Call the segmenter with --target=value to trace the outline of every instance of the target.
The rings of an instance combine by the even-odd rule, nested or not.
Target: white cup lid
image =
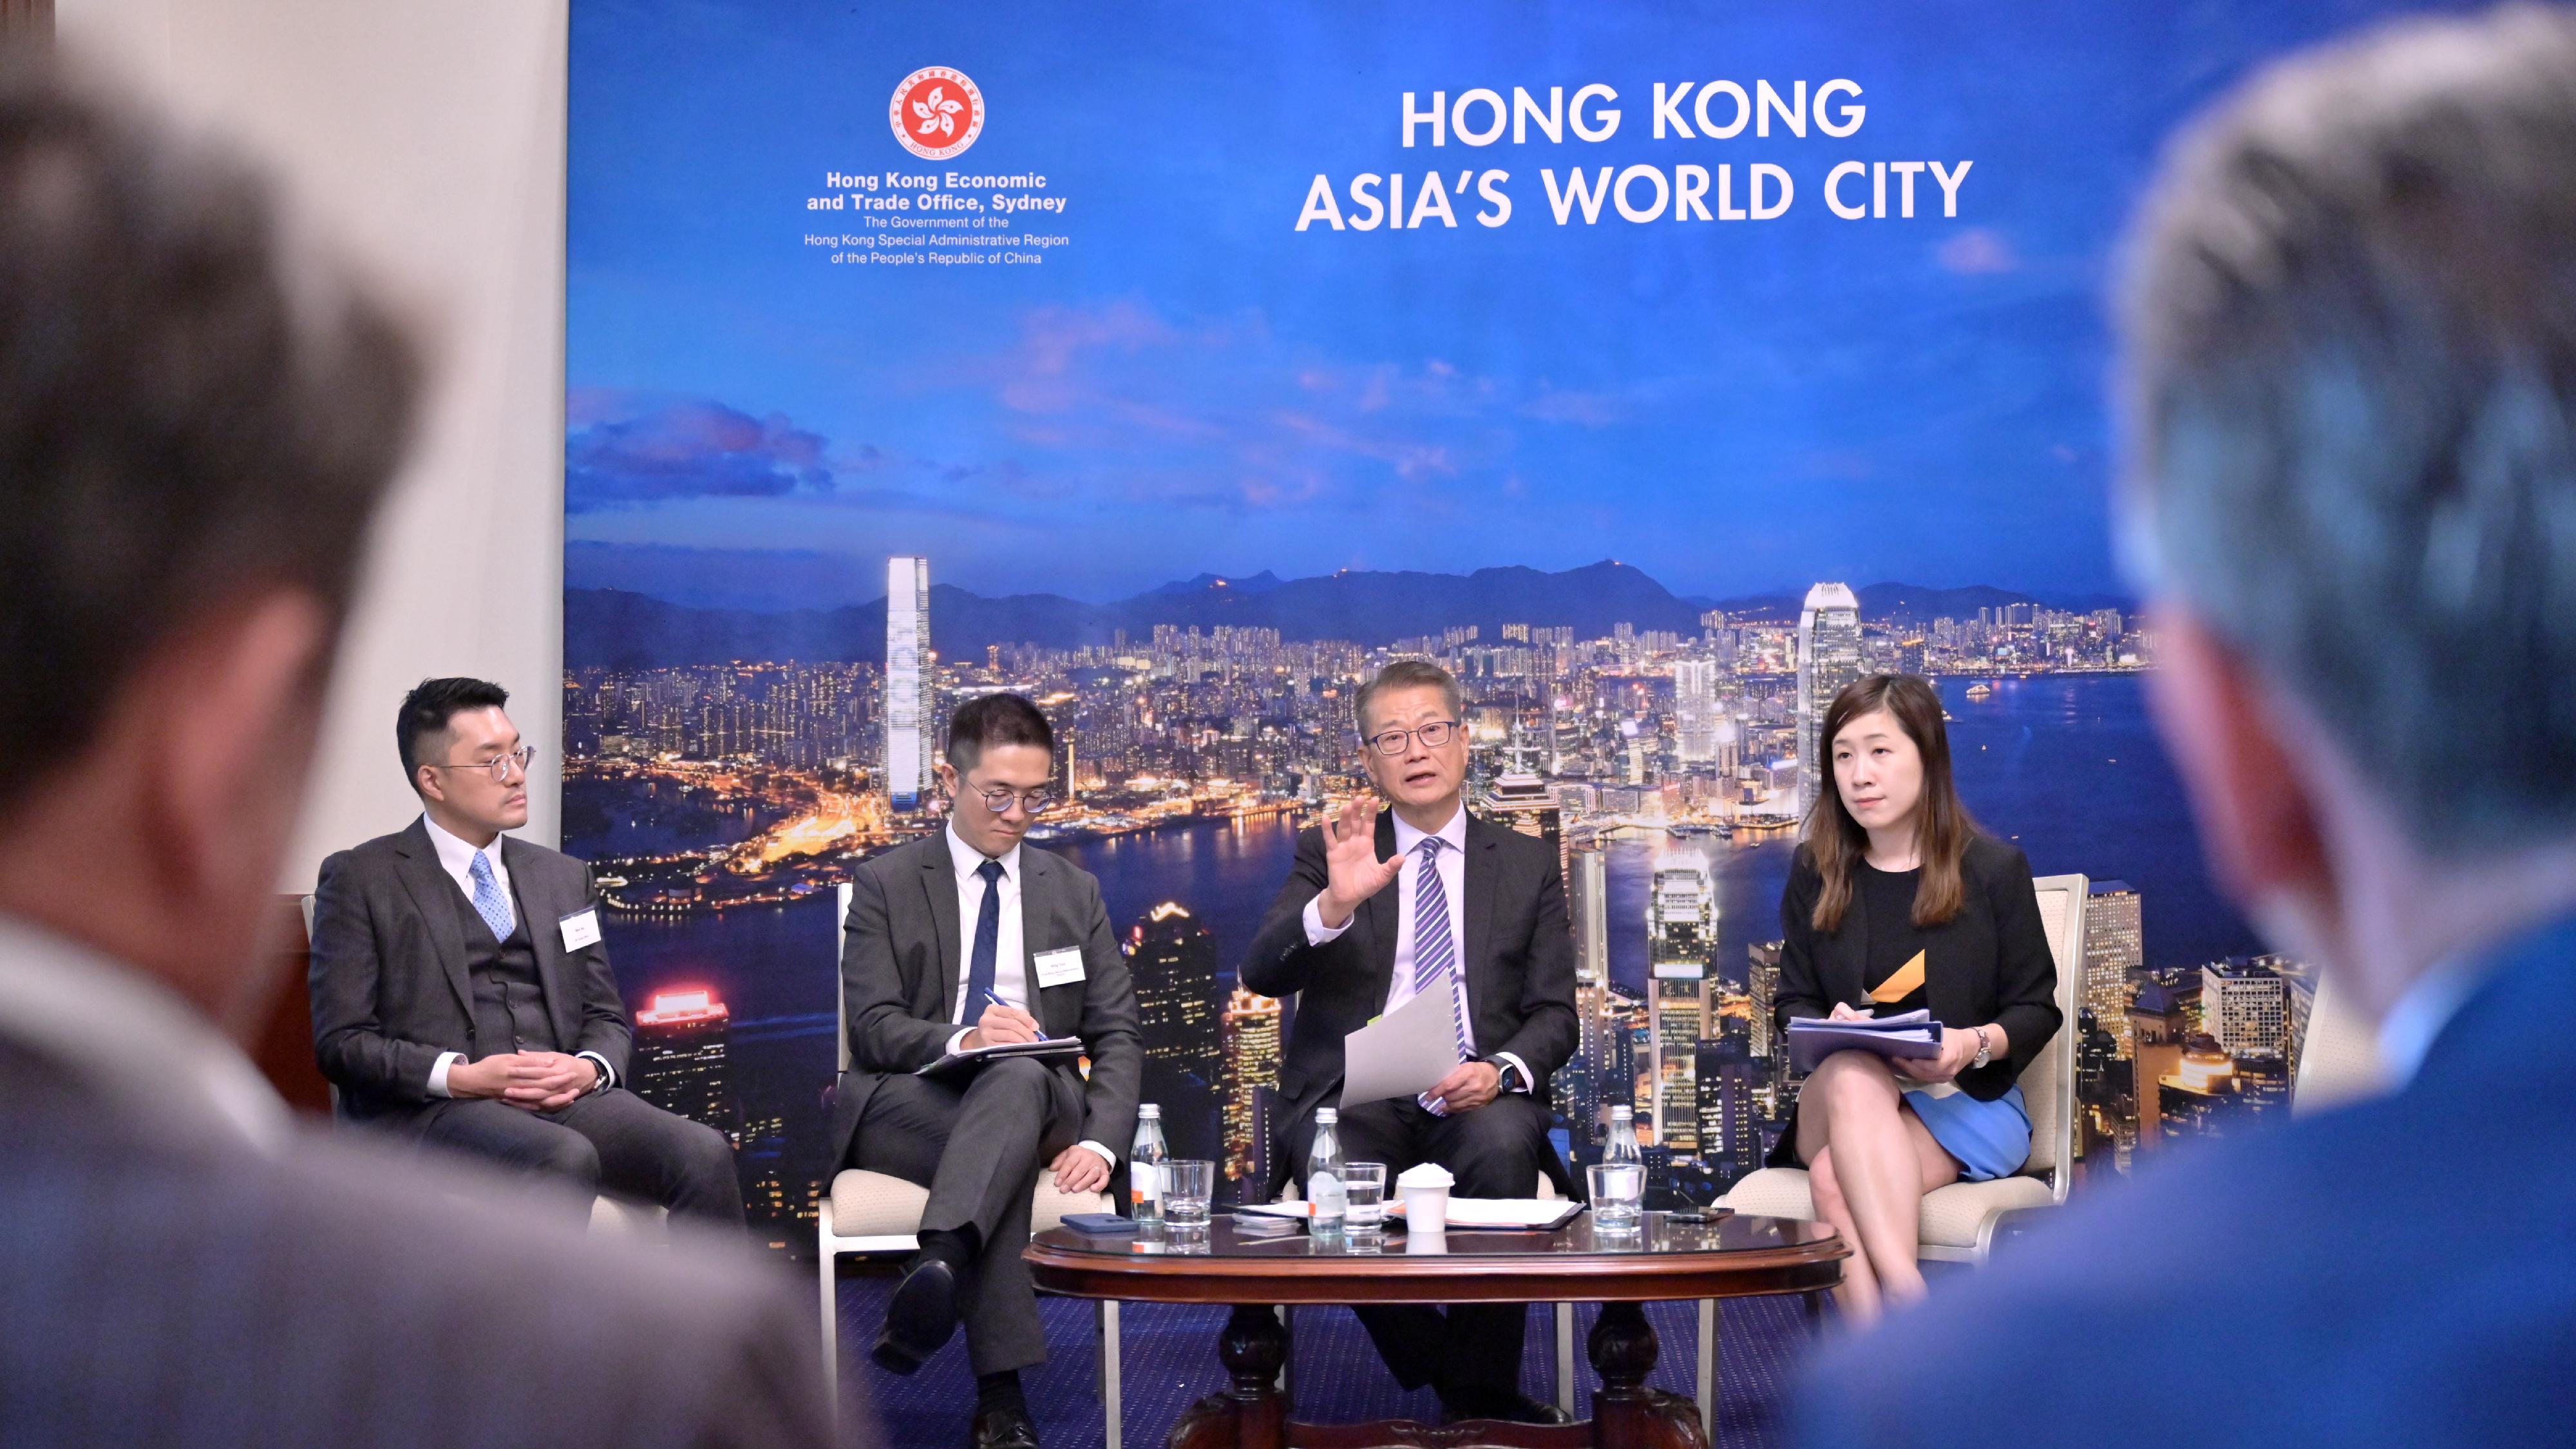
[[[1454,1185],[1454,1177],[1437,1163],[1425,1162],[1404,1171],[1397,1179],[1398,1185],[1405,1188],[1446,1188]]]

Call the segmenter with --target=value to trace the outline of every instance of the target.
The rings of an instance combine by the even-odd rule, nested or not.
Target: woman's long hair
[[[1806,847],[1823,883],[1810,919],[1815,930],[1837,932],[1853,899],[1855,870],[1868,848],[1868,834],[1843,803],[1831,761],[1835,738],[1853,719],[1884,708],[1916,746],[1922,762],[1922,784],[1914,818],[1921,874],[1912,910],[1913,925],[1925,927],[1946,923],[1962,910],[1965,891],[1961,863],[1977,827],[1957,795],[1940,696],[1924,679],[1908,675],[1877,674],[1864,677],[1841,690],[1826,709],[1818,735],[1820,785],[1804,830]]]

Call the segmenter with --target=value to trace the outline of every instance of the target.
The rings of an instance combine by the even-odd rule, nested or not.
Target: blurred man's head
[[[2137,229],[2125,300],[2128,471],[2124,545],[2159,606],[2158,710],[2195,797],[2219,873],[2273,931],[2355,967],[2364,1001],[2381,1006],[2434,954],[2476,944],[2405,894],[2494,895],[2460,929],[2511,930],[2576,892],[2576,692],[2576,15],[2519,9],[2475,21],[2411,23],[2276,67],[2189,130],[2174,148]]]
[[[527,768],[534,754],[504,712],[509,693],[499,685],[477,679],[459,677],[424,680],[407,695],[398,713],[397,744],[412,786],[430,816],[443,828],[478,847],[487,845],[500,832],[525,826],[528,817]]]
[[[351,594],[367,524],[401,453],[417,388],[415,357],[396,324],[323,257],[289,253],[266,186],[235,160],[186,144],[18,55],[0,63],[0,678],[0,912],[35,920],[157,974],[219,1016],[237,1007],[253,935],[302,793],[331,646]]]

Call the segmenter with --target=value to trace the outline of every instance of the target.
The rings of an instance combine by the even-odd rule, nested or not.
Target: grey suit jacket
[[[1470,815],[1466,824],[1460,954],[1476,1045],[1487,1058],[1506,1051],[1520,1058],[1534,1075],[1533,1098],[1546,1104],[1550,1076],[1567,1062],[1578,1044],[1573,945],[1557,854],[1544,842]],[[1360,904],[1352,929],[1320,947],[1308,943],[1302,911],[1329,881],[1321,832],[1310,826],[1299,837],[1292,867],[1239,969],[1243,986],[1266,995],[1299,997],[1279,1076],[1282,1134],[1318,1107],[1337,1101],[1344,1074],[1344,1037],[1382,1012],[1391,988],[1401,905],[1392,885]],[[1395,852],[1394,816],[1381,814],[1375,838],[1379,860]],[[1282,1154],[1273,1176],[1283,1182],[1291,1166]]]
[[[955,1031],[962,944],[955,872],[943,831],[864,861],[856,870],[843,950],[842,985],[851,1064],[838,1080],[832,1139],[845,1159],[869,1097],[884,1075],[909,1072],[938,1059]],[[1082,980],[1039,989],[1036,1016],[1049,1036],[1080,1036],[1092,1061],[1079,1136],[1124,1154],[1133,1137],[1141,1074],[1137,1003],[1125,959],[1116,942],[1094,876],[1046,850],[1022,845],[1022,941],[1026,955],[1078,946],[1086,969]]]
[[[309,980],[316,1050],[322,1072],[340,1089],[342,1112],[354,1119],[404,1116],[429,1103],[428,1077],[440,1054],[454,1050],[471,1061],[507,1047],[476,1040],[459,889],[442,868],[421,820],[405,829],[333,855],[322,864],[317,887]],[[566,953],[558,922],[600,902],[585,863],[544,847],[504,836],[502,855],[519,915],[528,928],[550,1017],[564,1052],[598,1052],[621,1081],[626,1078],[632,1033],[603,941]]]
[[[279,1449],[455,1449],[819,1445],[834,1439],[819,1377],[810,1304],[800,1311],[775,1268],[677,1227],[672,1251],[550,1228],[561,1214],[520,1205],[522,1188],[464,1161],[426,1168],[360,1134],[295,1134],[276,1152],[143,1120],[52,1063],[0,1038],[0,1235],[12,1258],[0,1281],[0,1443],[16,1449],[68,1449],[101,1444]]]

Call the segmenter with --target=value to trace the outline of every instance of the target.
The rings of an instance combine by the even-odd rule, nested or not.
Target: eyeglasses
[[[1417,739],[1425,749],[1438,749],[1448,744],[1459,727],[1457,721],[1433,721],[1412,729],[1390,729],[1368,737],[1367,743],[1381,755],[1395,756],[1406,752],[1408,739]]]
[[[523,745],[516,750],[482,761],[458,763],[427,762],[431,768],[458,770],[481,770],[487,772],[495,782],[506,782],[513,766],[524,772],[532,761],[535,751],[533,746]]]
[[[979,797],[992,814],[1006,814],[1016,799],[1030,816],[1040,813],[1052,803],[1053,797],[1051,790],[1043,788],[1025,791],[998,786],[989,788],[970,787],[964,792]]]

